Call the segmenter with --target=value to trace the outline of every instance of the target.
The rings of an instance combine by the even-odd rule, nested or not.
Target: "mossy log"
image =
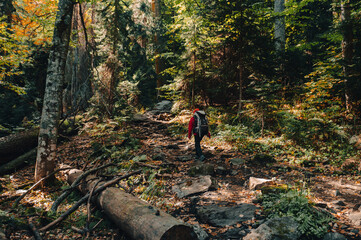
[[[0,164],[4,164],[29,151],[37,146],[39,130],[38,128],[34,129],[33,129],[22,132],[15,133],[5,137],[0,138]]]
[[[30,151],[16,158],[15,159],[0,166],[0,175],[2,175],[6,173],[8,173],[17,169],[27,163],[35,162],[36,156],[36,148],[35,148]]]
[[[115,187],[109,187],[100,193],[95,200],[109,218],[123,231],[130,237],[133,239],[142,240],[188,240],[197,239],[196,235],[191,227],[188,226],[179,220],[164,212],[159,210],[147,203]],[[88,176],[84,184],[79,186],[80,192],[87,193],[92,189],[97,180],[94,176]],[[83,172],[80,170],[72,170],[66,171],[65,175],[69,184],[72,184]]]

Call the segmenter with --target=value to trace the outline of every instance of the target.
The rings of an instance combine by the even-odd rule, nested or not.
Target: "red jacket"
[[[188,138],[190,139],[192,135],[192,133],[195,126],[195,120],[193,115],[192,118],[190,120],[188,128]],[[209,131],[207,135],[210,139],[211,136]],[[196,134],[197,133],[193,133],[195,136]]]

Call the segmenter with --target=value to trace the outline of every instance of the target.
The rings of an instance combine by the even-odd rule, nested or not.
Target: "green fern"
[[[299,229],[304,237],[304,239],[316,239],[322,237],[328,231],[329,223],[333,221],[332,217],[328,214],[319,211],[315,209],[312,203],[311,204],[305,193],[295,190],[291,190],[285,193],[262,195],[262,205],[265,212],[268,218],[280,217],[284,217],[289,216],[294,218],[299,224]]]

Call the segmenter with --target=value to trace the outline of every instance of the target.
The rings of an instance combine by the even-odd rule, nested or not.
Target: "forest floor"
[[[212,239],[234,239],[228,234],[239,226],[215,227],[199,220],[194,210],[195,206],[215,204],[221,206],[232,206],[243,203],[250,203],[260,207],[257,202],[258,191],[250,190],[248,186],[249,177],[272,179],[291,185],[301,184],[311,193],[312,201],[336,217],[336,221],[331,227],[331,231],[338,232],[344,235],[349,239],[361,239],[360,233],[361,227],[353,225],[348,218],[349,214],[360,207],[361,195],[360,177],[351,175],[336,176],[332,173],[340,170],[326,164],[320,167],[295,165],[280,161],[271,165],[260,165],[248,160],[253,157],[241,154],[229,144],[223,143],[206,138],[202,142],[202,147],[207,160],[200,162],[195,160],[193,142],[185,137],[174,136],[169,132],[170,121],[150,118],[144,121],[130,123],[127,127],[132,129],[132,136],[140,140],[140,146],[135,155],[145,155],[150,159],[163,155],[160,160],[150,160],[148,164],[157,165],[165,161],[172,166],[162,178],[164,194],[157,198],[151,198],[150,202],[167,211],[172,215],[188,223],[201,226]],[[208,164],[213,165],[215,170],[212,176],[216,181],[218,188],[190,197],[178,198],[172,190],[172,186],[191,178],[188,173],[192,166]],[[92,150],[90,143],[90,135],[83,134],[71,138],[59,147],[59,162],[70,164],[81,169]],[[0,208],[8,212],[14,197],[22,193],[21,189],[33,183],[34,166],[29,166],[0,179],[7,188],[0,197]],[[58,190],[58,185],[46,190],[36,190],[27,195],[20,206],[33,209],[25,211],[27,215],[17,216],[34,221],[39,229],[45,223],[38,218],[47,221],[45,217],[36,210],[38,207],[48,211],[54,199],[54,192]],[[43,239],[85,239],[82,235],[71,229],[64,230],[63,224],[47,232],[43,235]],[[87,239],[128,239],[114,227],[97,229]],[[16,231],[6,233],[11,235],[11,239],[26,239],[31,237],[24,231]],[[244,164],[234,165],[229,161],[235,158],[247,159]],[[249,229],[257,227],[256,219],[243,224]],[[71,223],[78,220],[81,214],[74,213],[66,222]],[[69,205],[60,207],[60,212],[69,207]],[[133,194],[137,195],[136,190]]]

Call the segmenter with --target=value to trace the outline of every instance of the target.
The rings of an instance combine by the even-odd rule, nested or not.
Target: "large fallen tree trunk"
[[[197,238],[192,228],[168,214],[158,210],[149,204],[125,192],[118,188],[110,187],[100,193],[95,199],[97,203],[111,220],[130,237],[137,240],[192,240]],[[85,184],[79,186],[80,191],[85,194],[91,190],[98,180],[92,176],[88,176],[85,181]],[[65,175],[69,184],[72,184],[84,171],[74,169],[65,172]]]
[[[5,164],[1,165],[0,166],[0,175],[2,175],[6,173],[8,173],[17,169],[28,163],[36,162],[35,161],[36,157],[36,153],[37,151],[35,147],[34,149],[28,152]]]
[[[39,131],[39,129],[33,129],[26,131],[12,134],[8,136],[0,138],[0,164],[4,164],[29,151],[37,146],[38,137]]]

